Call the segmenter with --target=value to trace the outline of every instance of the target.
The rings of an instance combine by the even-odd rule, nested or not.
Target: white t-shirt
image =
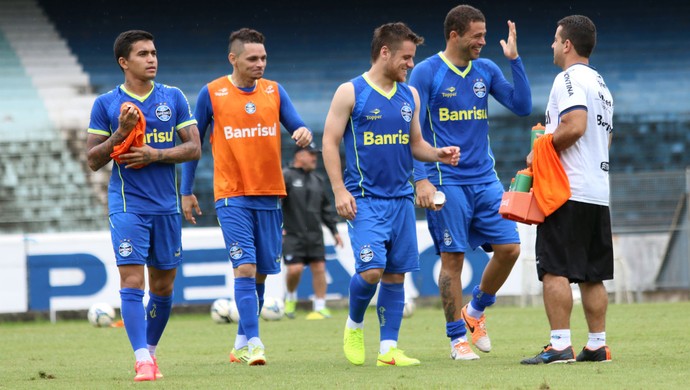
[[[554,132],[560,122],[560,116],[574,110],[583,109],[587,111],[587,127],[585,133],[575,144],[560,152],[560,159],[569,180],[572,194],[570,200],[605,206],[609,206],[609,136],[613,130],[613,99],[603,79],[595,69],[585,64],[574,64],[556,76],[550,94],[546,112],[545,126],[547,134]]]

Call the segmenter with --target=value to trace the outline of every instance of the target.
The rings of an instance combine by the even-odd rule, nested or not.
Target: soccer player
[[[312,134],[297,113],[286,92],[277,82],[263,78],[267,56],[264,44],[264,36],[256,30],[243,28],[230,34],[228,59],[233,69],[232,74],[223,76],[205,85],[199,93],[194,116],[198,119],[202,141],[209,125],[214,165],[214,187],[215,207],[234,274],[234,292],[240,317],[237,335],[230,357],[231,362],[245,362],[250,365],[266,365],[264,346],[259,336],[258,316],[264,299],[266,275],[279,273],[281,264],[282,215],[279,198],[286,197],[286,192],[281,163],[280,122],[285,126],[298,146],[305,147],[312,141]],[[186,219],[192,223],[196,222],[192,212],[201,213],[196,197],[191,190],[198,162],[191,162],[183,165],[181,189],[183,210]]]
[[[532,111],[531,92],[522,62],[517,51],[515,23],[508,21],[509,33],[507,41],[501,40],[504,54],[510,62],[515,87],[508,82],[496,64],[490,60],[478,58],[485,44],[486,28],[485,17],[479,10],[468,5],[461,5],[449,10],[444,23],[446,49],[421,62],[411,74],[410,85],[419,90],[422,132],[424,139],[436,146],[459,145],[464,156],[458,167],[416,163],[415,174],[417,201],[420,206],[427,207],[433,203],[433,195],[437,190],[446,193],[447,204],[439,211],[427,211],[428,226],[437,252],[441,257],[439,285],[446,321],[446,333],[451,342],[451,358],[457,360],[480,359],[470,347],[466,337],[466,327],[471,331],[473,344],[481,351],[490,352],[491,345],[485,326],[484,310],[495,302],[495,294],[504,283],[519,255],[519,238],[516,223],[502,218],[498,213],[503,190],[494,168],[495,159],[489,144],[488,107],[489,95],[516,114],[526,116]],[[482,274],[480,285],[474,287],[472,301],[463,308],[461,276],[465,252],[481,246],[494,253]]]
[[[338,214],[348,220],[350,241],[355,257],[355,272],[350,281],[349,313],[344,332],[344,354],[352,364],[361,365],[365,362],[363,322],[366,309],[380,282],[377,309],[380,326],[380,345],[377,366],[411,366],[420,364],[419,360],[407,356],[397,346],[405,299],[403,286],[405,273],[419,269],[419,262],[413,200],[413,188],[410,181],[414,159],[457,165],[461,152],[457,146],[434,148],[422,139],[419,124],[419,99],[416,91],[405,84],[407,71],[412,68],[416,47],[424,40],[403,23],[389,23],[375,29],[371,47],[371,67],[369,71],[339,86],[333,98],[326,120],[323,138],[323,154],[325,166],[332,185]],[[345,173],[341,171],[339,145],[344,138],[346,165]]]
[[[521,364],[564,363],[578,361],[606,362],[611,360],[611,352],[606,343],[605,325],[608,297],[603,281],[613,278],[613,250],[609,203],[609,150],[613,129],[613,99],[602,77],[590,64],[589,58],[596,44],[596,27],[590,19],[581,15],[570,15],[558,21],[552,46],[555,65],[563,70],[555,78],[549,97],[546,112],[544,139],[537,139],[538,143],[549,142],[557,154],[570,183],[571,197],[563,205],[551,214],[537,227],[536,252],[538,277],[543,283],[543,300],[551,331],[550,343],[535,357],[522,360]],[[589,331],[587,344],[576,357],[571,343],[570,318],[573,304],[570,283],[578,283]],[[537,165],[539,157],[527,156],[528,165]]]
[[[157,55],[153,35],[145,31],[131,30],[120,34],[114,42],[115,59],[124,74],[125,83],[97,98],[92,109],[87,140],[87,158],[90,169],[97,171],[110,161],[114,148],[130,136],[135,126],[145,118],[144,146],[133,146],[114,162],[108,189],[109,221],[113,246],[120,277],[121,312],[125,328],[136,357],[136,381],[148,381],[162,378],[156,359],[155,351],[170,315],[173,299],[173,286],[177,268],[182,261],[180,208],[176,184],[175,163],[199,159],[201,153],[199,136],[195,120],[185,96],[179,89],[154,82],[158,66]],[[149,303],[144,309],[145,265],[148,269],[149,283]],[[181,141],[176,145],[174,132]]]
[[[305,148],[296,148],[292,165],[283,169],[287,195],[282,201],[284,219],[283,258],[287,268],[286,283],[287,292],[285,303],[285,315],[294,320],[297,301],[297,290],[305,265],[310,267],[314,292],[313,311],[306,316],[306,320],[317,320],[331,317],[330,311],[326,306],[326,293],[327,289],[324,238],[322,224],[326,226],[334,237],[336,246],[343,247],[343,242],[337,230],[337,217],[331,201],[328,197],[325,188],[326,183],[323,177],[314,171],[317,165],[317,156],[321,151],[313,143]]]

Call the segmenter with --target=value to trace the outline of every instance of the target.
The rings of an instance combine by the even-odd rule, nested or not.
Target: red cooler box
[[[499,210],[499,214],[504,218],[527,224],[538,224],[544,221],[545,216],[538,206],[536,200],[532,191],[526,192],[508,191],[510,192],[504,192]]]

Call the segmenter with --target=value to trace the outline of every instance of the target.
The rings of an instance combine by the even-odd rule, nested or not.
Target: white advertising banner
[[[106,302],[119,308],[119,276],[108,231],[97,232],[4,236],[0,238],[5,257],[0,266],[0,313],[35,311],[52,311],[85,309],[95,302]],[[233,276],[220,228],[183,228],[183,265],[179,268],[174,291],[174,304],[189,304],[208,303],[219,297],[233,297]],[[435,252],[425,222],[420,220],[417,225],[420,259],[420,271],[409,274],[405,283],[406,295],[413,298],[419,296],[438,296],[437,280],[440,268],[440,258]],[[329,232],[325,232],[329,300],[347,297],[350,278],[354,271],[354,259],[347,232],[347,225],[343,223],[337,226],[346,246],[337,249]],[[466,254],[462,278],[465,294],[470,294],[473,287],[480,282],[481,272],[490,256],[480,249]],[[498,295],[520,295],[522,291],[523,261],[519,260],[508,280]],[[285,290],[284,274],[268,276],[265,296],[283,298]],[[310,273],[306,268],[298,290],[299,299],[308,299],[312,294]]]

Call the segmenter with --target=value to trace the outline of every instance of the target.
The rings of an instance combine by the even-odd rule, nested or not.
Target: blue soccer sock
[[[155,351],[155,347],[158,343],[164,331],[170,316],[172,307],[173,295],[167,296],[166,297],[155,295],[149,291],[149,301],[146,310],[147,325],[146,334],[146,338],[150,353],[154,347],[153,351]]]
[[[258,300],[258,311],[260,314],[264,304],[265,287],[265,283],[260,283],[262,284],[257,283],[256,285],[256,289]]]
[[[458,339],[465,338],[467,332],[465,322],[464,320],[460,319],[461,320],[446,323],[446,327],[447,335],[453,342]]]
[[[248,339],[259,336],[258,311],[258,307],[257,290],[255,278],[243,277],[235,279],[235,297],[240,317],[240,322],[239,326]],[[238,335],[240,330],[238,327]]]
[[[377,313],[379,318],[380,328],[380,340],[390,340],[397,341],[401,324],[404,305],[404,290],[403,283],[383,283],[382,281],[378,296],[377,307]]]
[[[123,288],[120,290],[121,304],[121,314],[127,335],[134,351],[143,349],[147,349],[146,336],[146,315],[143,303],[144,291],[139,289],[129,288]]]
[[[256,289],[258,300],[258,311],[260,314],[264,303],[265,288],[265,284],[260,284],[256,283]],[[241,322],[238,325],[238,329],[237,336],[242,340],[246,340],[246,335]],[[238,343],[237,338],[236,340],[236,346]]]
[[[473,298],[470,303],[471,308],[474,309],[471,313],[467,313],[476,318],[480,318],[486,308],[494,304],[496,300],[496,294],[489,294],[484,292],[479,289],[479,286],[475,286],[473,290]]]
[[[362,278],[360,274],[356,273],[351,279],[349,289],[349,318],[356,323],[363,323],[364,315],[369,304],[376,291],[377,284],[369,284]]]

